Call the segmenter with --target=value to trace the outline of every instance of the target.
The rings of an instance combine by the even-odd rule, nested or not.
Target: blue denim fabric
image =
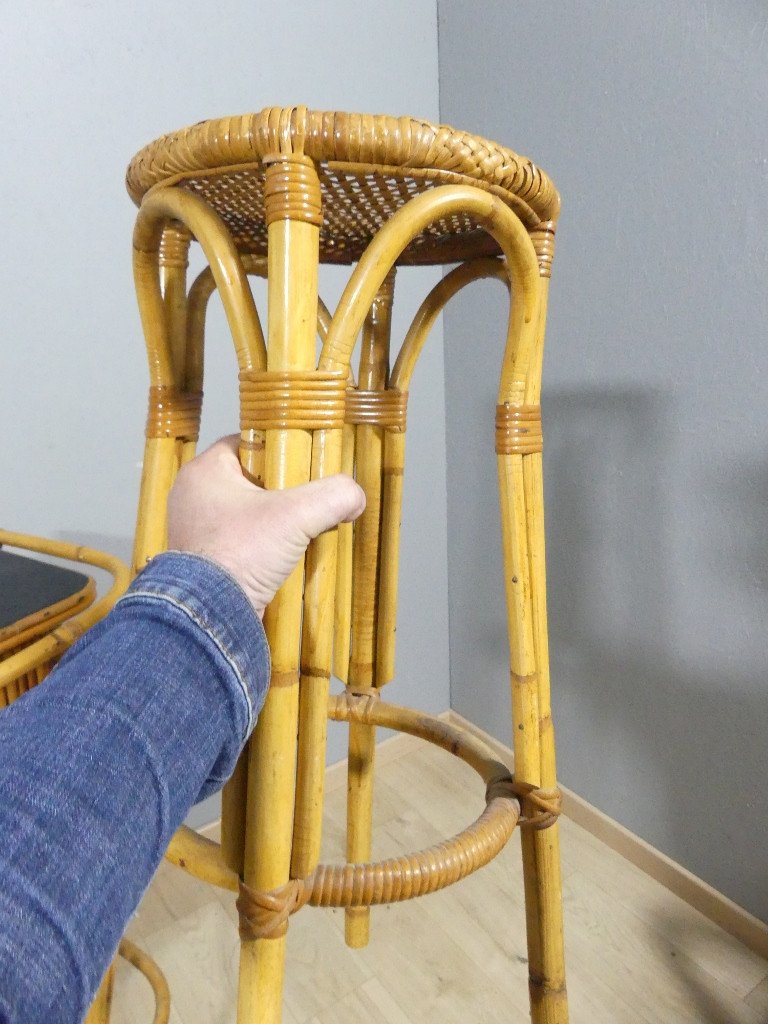
[[[262,625],[240,587],[217,565],[189,554],[167,553],[153,560],[107,617],[74,646],[46,681],[0,714],[0,1023],[14,1024],[74,1024],[83,1018],[127,923],[173,835],[193,803],[219,788],[231,773],[265,697],[269,679],[269,653]]]

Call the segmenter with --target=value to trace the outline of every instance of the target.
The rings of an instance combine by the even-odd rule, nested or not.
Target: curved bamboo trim
[[[188,297],[189,309],[188,315],[190,336],[192,340],[191,352],[203,354],[204,346],[205,323],[209,299],[217,288],[216,279],[210,266],[206,266],[198,275],[190,288]],[[240,259],[246,275],[267,279],[267,258],[246,254],[240,254]],[[318,334],[322,342],[326,339],[332,318],[327,306],[318,295]],[[259,332],[263,343],[263,333],[258,313],[254,305],[256,317],[259,321]],[[266,365],[266,345],[263,354],[263,365]],[[202,365],[199,372],[202,380]]]
[[[32,551],[103,569],[113,574],[113,583],[108,593],[83,611],[55,628],[52,632],[0,662],[0,691],[19,678],[61,655],[88,629],[106,615],[130,583],[130,573],[128,567],[116,557],[94,549],[30,535],[0,530],[0,544]]]
[[[413,854],[368,864],[320,865],[307,879],[294,879],[271,892],[260,892],[241,884],[238,904],[241,938],[273,939],[285,935],[289,915],[307,903],[327,907],[368,908],[373,905],[402,901],[431,893],[455,883],[486,864],[498,854],[510,837],[519,819],[520,808],[515,783],[505,766],[496,760],[492,752],[473,736],[427,715],[394,705],[382,705],[371,692],[371,696],[363,697],[349,693],[329,699],[329,717],[335,720],[387,725],[435,743],[472,766],[486,783],[486,808],[475,822],[456,836]]]
[[[145,978],[151,987],[155,997],[155,1011],[152,1024],[168,1024],[171,1006],[170,993],[166,979],[153,959],[127,938],[123,938],[120,943],[118,951],[119,955],[139,971]]]
[[[539,270],[534,248],[524,225],[500,200],[476,188],[461,186],[440,186],[413,199],[403,207],[380,229],[354,270],[341,298],[319,361],[319,369],[343,369],[348,366],[354,344],[368,311],[382,282],[393,266],[398,253],[433,220],[463,213],[473,215],[498,243],[505,257],[515,302],[511,304],[503,366],[499,391],[499,404],[526,402],[526,381],[535,354],[539,293]]]
[[[384,685],[395,676],[395,645],[399,567],[400,529],[405,451],[405,436],[387,430],[384,440],[382,515],[381,564],[387,566],[387,571],[381,574],[379,583],[376,661],[379,684]],[[505,263],[499,258],[484,258],[463,264],[449,272],[429,293],[420,306],[409,328],[394,364],[390,378],[390,387],[404,395],[408,394],[414,370],[430,332],[449,301],[465,287],[480,279],[498,279],[509,288],[509,279]]]
[[[359,721],[403,732],[428,741],[462,760],[478,773],[489,791],[488,806],[475,823],[451,839],[417,853],[370,864],[321,865],[303,882],[309,894],[306,901],[317,906],[366,906],[416,897],[449,885],[489,862],[507,842],[519,819],[520,809],[518,797],[504,787],[505,782],[514,783],[505,765],[496,758],[493,750],[473,735],[422,712],[376,700],[370,701],[345,694],[328,698],[328,717],[336,721]],[[202,880],[231,891],[238,891],[238,875],[224,864],[219,845],[183,826],[175,835],[167,854],[170,860]]]
[[[258,315],[240,258],[221,219],[199,198],[191,194],[171,189],[161,189],[146,196],[139,211],[134,232],[134,268],[141,316],[147,340],[159,337],[161,343],[150,354],[150,382],[156,385],[173,385],[175,381],[169,355],[171,350],[168,328],[162,310],[162,293],[159,274],[159,250],[163,229],[169,219],[180,222],[192,232],[203,250],[219,290],[241,370],[263,369],[264,340]]]
[[[469,284],[484,279],[500,279],[509,289],[509,275],[503,259],[487,257],[463,263],[453,269],[436,284],[421,304],[410,325],[393,367],[390,379],[390,387],[405,393],[410,389],[412,375],[425,343],[436,321],[450,300]]]

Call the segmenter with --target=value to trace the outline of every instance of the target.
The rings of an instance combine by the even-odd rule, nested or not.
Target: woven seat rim
[[[408,117],[269,107],[258,113],[208,120],[162,136],[140,150],[129,164],[126,176],[127,189],[137,206],[147,191],[161,184],[172,184],[202,173],[253,163],[286,148],[282,126],[289,122],[292,142],[301,138],[304,154],[319,162],[369,166],[372,172],[381,167],[445,172],[494,187],[494,192],[507,193],[529,208],[534,222],[556,221],[559,211],[559,196],[551,179],[530,160],[490,140],[443,125]]]

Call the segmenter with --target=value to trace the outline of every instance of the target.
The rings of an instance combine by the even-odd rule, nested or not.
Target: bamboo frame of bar
[[[238,760],[235,771],[222,790],[222,848],[226,862],[239,874],[243,874],[246,820],[248,752],[246,748]],[[187,357],[200,366],[199,388],[202,386],[202,361],[204,349],[205,324],[209,299],[218,286],[215,277],[209,265],[196,278],[190,289],[188,299],[188,324]],[[240,259],[245,274],[265,278],[269,275],[266,258],[244,254]],[[322,342],[326,338],[332,315],[318,295],[317,301],[317,332]],[[254,305],[255,315],[259,325],[255,340],[261,352],[261,364],[266,365],[267,359],[260,319]],[[251,471],[254,478],[263,483],[262,470],[254,468],[256,464],[251,462]]]
[[[299,719],[299,678],[303,564],[298,564],[265,613],[264,622],[272,653],[273,681],[280,678],[282,685],[272,686],[251,740],[247,788],[248,816],[245,841],[244,882],[259,891],[268,891],[288,883],[291,865],[296,774],[297,734]],[[317,320],[317,288],[319,233],[318,223],[296,216],[293,208],[278,210],[268,222],[268,371],[310,370],[315,364],[315,327]],[[241,943],[240,980],[238,996],[238,1019],[280,1024],[286,936],[285,935],[274,938],[258,938]],[[312,460],[312,435],[306,430],[282,429],[266,431],[265,487],[286,488],[309,480]],[[319,185],[313,166],[293,159],[298,154],[283,152],[267,168],[267,185],[287,177],[286,199],[301,202],[314,185],[319,207]],[[307,182],[293,184],[292,171],[304,172]],[[318,459],[329,455],[325,446],[318,445]]]
[[[316,114],[301,108],[273,109],[256,132],[228,123],[221,174],[241,160],[240,147],[255,147],[246,174],[263,183],[268,241],[269,336],[265,367],[271,372],[313,373],[315,325],[319,319],[324,340],[317,370],[348,378],[355,339],[364,331],[359,389],[390,393],[403,409],[413,369],[432,325],[447,301],[465,285],[484,276],[510,283],[512,295],[498,399],[502,425],[508,422],[498,461],[508,613],[516,764],[515,786],[526,822],[535,821],[539,806],[553,807],[555,780],[546,646],[540,444],[535,426],[553,226],[542,219],[557,214],[558,195],[538,169],[519,175],[514,154],[504,150],[513,177],[490,180],[499,161],[491,143],[478,161],[471,149],[460,169],[426,179],[414,170],[404,125],[386,122],[392,138],[383,172],[415,178],[422,190],[388,217],[362,252],[333,318],[317,303],[317,268],[320,256],[335,260],[320,235],[319,181],[363,180],[366,147],[378,145],[377,118],[361,118],[357,157],[349,164],[340,156],[354,115],[340,115],[331,134],[317,134]],[[248,750],[248,777],[233,799],[241,822],[220,847],[182,828],[169,848],[169,858],[216,885],[241,890],[241,899],[290,891],[297,901],[329,904],[324,879],[332,879],[333,905],[362,909],[346,932],[359,945],[371,898],[358,895],[374,865],[354,864],[330,871],[318,863],[326,714],[350,721],[352,736],[372,736],[375,723],[407,729],[409,712],[375,702],[378,687],[393,678],[397,563],[404,460],[404,419],[315,427],[311,417],[261,429],[247,414],[243,422],[241,460],[249,476],[277,488],[344,469],[355,470],[376,513],[368,519],[317,539],[264,618],[273,651],[273,685]],[[182,347],[172,323],[182,316],[159,272],[160,235],[171,228],[198,238],[211,266],[205,284],[194,284],[187,301],[186,362],[201,348],[205,304],[214,284],[219,285],[242,372],[265,369],[263,335],[244,276],[264,270],[258,252],[228,237],[225,206],[209,207],[219,166],[210,163],[213,184],[190,182],[196,160],[211,161],[220,137],[208,132],[185,156],[191,169],[155,179],[141,206],[135,237],[137,283],[154,387],[189,388],[177,353]],[[522,830],[533,1021],[537,1024],[566,1024],[567,1010],[564,985],[556,811],[545,810],[546,824]],[[423,260],[416,242],[431,224],[472,224],[493,238],[493,245],[478,244],[475,253],[500,250],[503,257],[475,258],[452,271],[429,295],[415,317],[388,382],[382,331],[374,322],[377,297],[395,262]],[[285,926],[268,932],[243,931],[238,1020],[279,1024]],[[148,438],[136,563],[162,541],[165,496],[179,461],[162,438]],[[351,739],[351,790],[365,773],[373,751]],[[359,834],[351,845],[363,848],[368,801],[353,799]],[[331,666],[348,686],[344,698],[327,698]],[[445,166],[459,167],[454,130],[446,130]],[[318,148],[332,138],[337,160],[317,166]],[[161,140],[145,170],[154,175],[164,160]],[[429,157],[438,168],[443,159],[434,148]],[[372,566],[364,566],[363,547],[372,553]],[[398,870],[417,860],[405,858]]]
[[[354,459],[356,480],[366,493],[366,508],[353,527],[349,659],[349,666],[345,678],[350,688],[366,690],[379,685],[376,662],[377,600],[380,571],[379,547],[380,543],[382,475],[385,430],[377,425],[362,423],[355,426]],[[371,859],[375,742],[375,725],[351,721],[349,727],[348,751],[346,855],[348,863],[362,863]],[[376,294],[363,325],[358,378],[358,389],[381,393],[388,387],[391,322],[395,271],[391,271]],[[345,915],[345,940],[351,948],[363,948],[369,941],[370,912],[367,907],[348,908]]]

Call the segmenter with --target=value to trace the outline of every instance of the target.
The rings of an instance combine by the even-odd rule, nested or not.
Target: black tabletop
[[[23,556],[0,550],[0,630],[7,628],[20,620],[39,612],[52,605],[73,597],[88,584],[89,577],[84,574]]]

